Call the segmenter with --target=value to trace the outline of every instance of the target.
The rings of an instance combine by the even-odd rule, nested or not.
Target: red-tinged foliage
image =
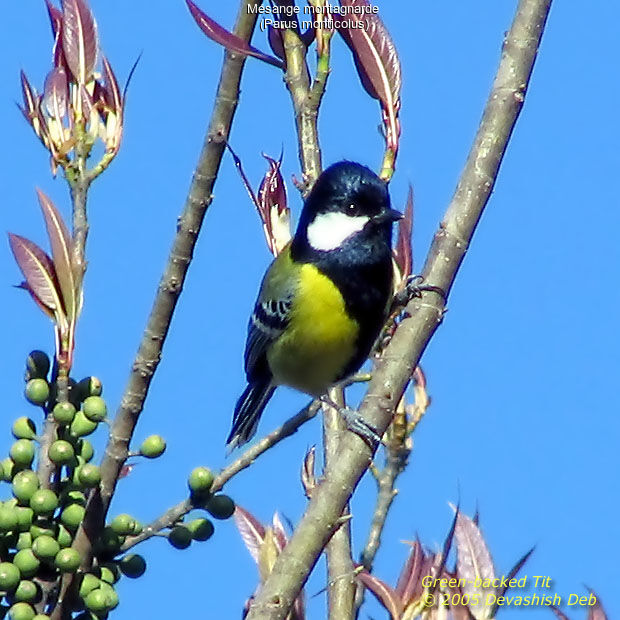
[[[397,239],[394,251],[394,258],[399,268],[401,277],[403,282],[411,275],[413,266],[412,259],[412,245],[413,217],[413,191],[410,185],[403,218],[399,222]]]
[[[46,308],[48,314],[62,311],[58,284],[52,259],[38,246],[24,237],[9,232],[9,241],[12,252],[26,282],[27,288],[36,299],[42,308]]]
[[[118,82],[110,64],[105,55],[102,59],[104,80],[103,89],[106,104],[114,113],[119,114],[123,109],[123,98],[119,88]]]
[[[44,84],[43,101],[46,111],[49,116],[59,122],[67,115],[69,96],[69,90],[66,72],[60,67],[56,67],[48,73]]]
[[[232,52],[254,57],[279,68],[283,68],[283,62],[279,59],[265,54],[222,26],[212,19],[202,11],[190,0],[185,1],[192,16],[205,35],[209,38]]]
[[[64,54],[62,42],[62,23],[63,15],[61,11],[50,3],[49,0],[45,0],[47,8],[54,40],[53,49],[53,61],[54,67],[62,68],[66,71],[69,71]]]
[[[592,589],[588,588],[589,593],[596,597],[596,601],[592,607],[590,607],[587,618],[587,620],[607,620],[607,615],[600,601],[600,598]]]
[[[367,27],[363,28],[340,28],[339,31],[350,48],[362,83],[370,96],[381,101],[384,107],[389,109],[395,107],[400,98],[400,93],[402,82],[401,66],[394,43],[387,29],[377,14],[369,14],[365,16]],[[341,6],[370,6],[369,0],[341,0]]]
[[[253,515],[241,507],[237,505],[234,514],[234,521],[245,545],[254,561],[258,564],[260,547],[263,542],[265,534],[265,527]]]
[[[381,604],[388,612],[393,620],[399,620],[404,612],[404,607],[403,600],[398,593],[384,582],[364,570],[359,573],[357,577],[362,584],[371,591]]]
[[[263,580],[271,572],[273,562],[277,556],[288,542],[288,536],[278,514],[274,514],[271,526],[265,526],[251,513],[237,505],[235,509],[234,520],[246,547],[259,568],[259,572]],[[289,620],[305,620],[305,606],[303,590],[294,603]],[[249,608],[250,599],[246,603],[246,608]]]
[[[424,588],[421,584],[422,573],[425,557],[421,542],[418,537],[413,543],[409,543],[411,546],[411,550],[399,577],[395,591],[402,600],[407,601],[414,599],[420,596]]]
[[[67,65],[77,84],[85,85],[91,81],[98,54],[98,46],[97,29],[95,21],[86,0],[62,0],[62,46]]]
[[[38,198],[44,218],[52,252],[52,256],[55,272],[59,285],[64,308],[68,317],[73,319],[77,312],[77,300],[79,293],[72,261],[72,253],[73,243],[69,232],[58,210],[47,196],[37,189]]]

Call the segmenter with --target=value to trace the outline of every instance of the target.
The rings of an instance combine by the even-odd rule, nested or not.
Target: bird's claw
[[[424,284],[424,278],[420,275],[410,275],[406,280],[405,286],[395,295],[394,302],[394,307],[404,306],[412,299],[416,297],[421,297],[422,292],[433,292],[439,295],[445,301],[447,300],[447,296],[445,292],[442,288],[432,285]]]
[[[360,437],[368,446],[373,453],[381,442],[381,438],[376,428],[364,420],[360,414],[356,411],[347,407],[341,407],[338,410],[347,427],[347,429]]]

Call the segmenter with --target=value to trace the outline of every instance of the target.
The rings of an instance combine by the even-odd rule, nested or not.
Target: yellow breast
[[[289,325],[282,335],[271,345],[268,355],[269,364],[275,380],[279,384],[287,385],[316,396],[322,395],[339,377],[346,366],[353,356],[358,334],[358,323],[347,315],[343,298],[338,288],[312,264],[306,264],[301,267],[299,284],[291,310],[291,317]]]

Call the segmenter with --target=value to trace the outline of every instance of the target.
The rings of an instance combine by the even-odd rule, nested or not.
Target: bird
[[[273,261],[264,275],[249,323],[244,358],[248,385],[236,403],[231,430],[227,440],[228,452],[254,437],[263,410],[278,386],[286,385],[317,398],[325,395],[328,389],[357,371],[367,358],[387,318],[393,293],[392,226],[403,215],[392,208],[387,183],[366,166],[356,162],[344,160],[331,165],[318,176],[305,201],[294,236]]]

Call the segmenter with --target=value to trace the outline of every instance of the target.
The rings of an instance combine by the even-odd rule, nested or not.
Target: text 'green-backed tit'
[[[295,236],[272,263],[264,276],[249,326],[245,352],[245,369],[248,385],[236,404],[232,427],[227,443],[230,449],[245,443],[254,435],[263,410],[278,385],[287,385],[316,397],[322,396],[332,386],[358,370],[366,359],[387,317],[393,290],[393,273],[391,243],[393,222],[402,216],[391,208],[387,184],[368,168],[355,162],[343,161],[329,167],[319,176],[305,202]]]

